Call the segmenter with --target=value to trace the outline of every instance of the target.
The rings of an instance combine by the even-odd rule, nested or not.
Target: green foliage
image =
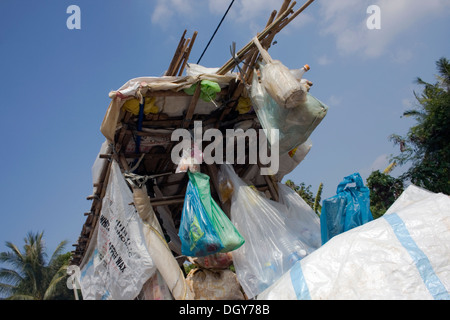
[[[29,232],[24,240],[23,252],[11,242],[5,242],[10,251],[0,253],[0,263],[5,264],[7,267],[0,268],[0,296],[13,300],[39,300],[62,299],[73,299],[73,294],[65,285],[67,277],[66,271],[71,257],[70,253],[62,254],[66,242],[64,241],[59,244],[48,262],[43,239],[43,232],[34,234],[36,233]]]
[[[321,196],[323,188],[323,183],[320,183],[316,196],[314,202],[313,210],[314,210],[316,214],[320,215],[321,209],[320,200],[321,202]]]
[[[420,78],[417,79],[417,83],[423,86],[423,92],[419,95],[414,93],[418,103],[415,109],[404,112],[403,116],[408,117],[412,117],[416,120],[417,124],[410,128],[406,136],[404,137],[394,134],[390,138],[394,143],[399,145],[401,153],[393,158],[398,164],[403,165],[410,162],[411,166],[407,172],[400,177],[404,181],[408,180],[417,185],[434,192],[442,192],[450,195],[450,64],[449,60],[445,58],[441,58],[436,63],[439,74],[437,78],[438,81],[434,84],[427,83]]]
[[[381,172],[377,170],[372,172],[370,176],[367,179],[367,186],[370,190],[370,209],[372,213],[374,219],[381,217],[394,202],[402,193],[404,189],[403,181],[399,178],[395,178],[387,174]]]
[[[321,195],[323,187],[323,186],[322,182],[319,186],[316,196],[314,196],[313,192],[309,189],[311,189],[311,185],[306,186],[304,182],[300,183],[300,185],[296,185],[292,180],[287,180],[285,184],[293,190],[302,197],[305,202],[314,210],[316,214],[320,215],[321,209],[320,201],[321,199]]]

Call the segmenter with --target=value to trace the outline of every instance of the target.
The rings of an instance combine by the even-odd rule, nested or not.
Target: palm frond
[[[14,244],[8,241],[6,243],[6,247],[7,247],[12,250],[12,251],[17,258],[18,259],[23,262],[25,260],[24,257],[24,256],[18,247]]]
[[[441,78],[442,78],[444,82],[447,86],[450,85],[450,62],[447,58],[443,57],[436,62],[436,64],[437,68]]]
[[[56,272],[46,290],[43,297],[43,300],[48,300],[52,299],[56,291],[58,283],[63,279],[67,278],[67,264],[65,264]]]
[[[61,255],[65,247],[68,242],[69,241],[65,240],[59,243],[52,255],[49,262],[49,265],[52,265],[56,259],[57,257]]]
[[[36,300],[34,296],[23,294],[16,294],[11,296],[6,300]]]
[[[21,274],[16,271],[11,269],[1,268],[0,271],[0,281],[1,281],[5,284],[16,284],[24,279]]]
[[[418,120],[422,120],[428,115],[424,112],[422,112],[414,109],[412,110],[408,110],[403,113],[403,116],[408,117],[414,117]]]

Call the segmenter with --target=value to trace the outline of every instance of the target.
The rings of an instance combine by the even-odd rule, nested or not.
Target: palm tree
[[[443,57],[436,62],[436,66],[439,73],[436,77],[438,81],[434,84],[428,83],[418,77],[416,83],[422,86],[423,90],[421,94],[414,93],[416,99],[418,103],[415,108],[404,112],[402,116],[409,117],[416,119],[416,124],[410,128],[406,136],[401,136],[394,134],[390,136],[391,141],[400,146],[400,155],[390,158],[400,165],[403,165],[409,162],[411,166],[400,178],[404,181],[408,180],[417,185],[433,192],[442,192],[450,195],[450,184],[448,178],[450,174],[450,73],[450,62],[447,58]]]
[[[46,300],[55,299],[61,290],[61,280],[67,278],[66,271],[70,258],[70,254],[61,255],[67,241],[63,241],[58,245],[47,264],[46,260],[47,256],[43,239],[43,232],[39,233],[29,232],[24,240],[25,242],[22,253],[17,246],[10,242],[6,242],[6,246],[12,251],[0,253],[0,263],[6,264],[10,268],[0,268],[0,295],[8,299],[17,300]]]

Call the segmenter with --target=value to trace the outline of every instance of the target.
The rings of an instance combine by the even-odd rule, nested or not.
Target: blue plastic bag
[[[180,225],[178,234],[181,241],[181,250],[183,255],[190,256],[197,256],[197,257],[209,255],[219,252],[224,248],[223,244],[208,216],[202,203],[197,189],[193,183],[189,181],[186,192]]]
[[[323,201],[320,219],[322,244],[324,244],[333,237],[341,233],[373,220],[370,208],[370,190],[365,186],[359,173],[355,173],[345,177],[338,186],[336,195]],[[346,185],[354,182],[357,186],[351,187]]]

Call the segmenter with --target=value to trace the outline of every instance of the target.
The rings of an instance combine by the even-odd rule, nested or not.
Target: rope
[[[207,50],[214,37],[221,25],[225,18],[232,6],[235,0],[232,0],[229,6],[215,30],[209,41],[201,55],[197,62],[197,64],[199,64],[203,56]]]

